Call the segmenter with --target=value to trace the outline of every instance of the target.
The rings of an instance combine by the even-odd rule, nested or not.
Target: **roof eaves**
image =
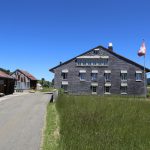
[[[23,74],[28,78],[31,80],[37,81],[37,79],[32,75],[35,79],[30,78],[27,74],[23,73],[25,72],[19,69],[16,69],[16,71],[14,71],[11,75],[15,73],[17,71],[18,71]],[[30,73],[30,75],[31,75],[31,74]]]

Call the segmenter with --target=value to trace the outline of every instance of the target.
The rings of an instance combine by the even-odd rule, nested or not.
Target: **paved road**
[[[42,130],[44,123],[44,115],[46,110],[46,106],[50,99],[51,95],[47,94],[37,93],[33,93],[29,94],[20,96],[11,96],[11,97],[0,102],[0,150],[39,150],[40,148],[41,136]]]

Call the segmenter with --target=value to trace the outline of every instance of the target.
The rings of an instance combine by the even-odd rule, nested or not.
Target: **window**
[[[121,80],[123,81],[127,81],[127,73],[121,73]]]
[[[121,86],[121,94],[127,94],[127,86]]]
[[[97,87],[95,86],[90,87],[92,88],[92,94],[97,94]]]
[[[20,75],[18,75],[18,81],[20,81]]]
[[[24,76],[24,82],[26,82],[26,78]]]
[[[21,82],[24,82],[24,78],[22,76],[21,78]]]
[[[17,82],[17,88],[20,89],[21,87],[21,86],[20,82]]]
[[[99,50],[94,50],[94,54],[98,54]]]
[[[82,63],[85,67],[86,64],[86,60],[83,60]]]
[[[30,88],[30,82],[27,82],[27,88]]]
[[[79,73],[80,79],[80,81],[85,81],[85,78],[86,74],[84,73]]]
[[[111,73],[105,73],[105,81],[111,81]]]
[[[88,61],[87,64],[89,66],[91,66],[91,61]]]
[[[77,65],[81,66],[79,65],[81,65],[81,60],[77,60]]]
[[[94,59],[93,61],[93,64],[94,66],[98,64],[97,63]]]
[[[105,94],[110,94],[110,86],[105,86]]]
[[[104,65],[108,65],[108,59],[102,59],[104,64]]]
[[[62,73],[62,75],[63,79],[67,79],[68,75],[67,73]]]
[[[61,86],[63,90],[64,88],[64,92],[68,92],[68,85],[62,85],[63,86]]]
[[[141,73],[137,72],[136,73],[136,81],[142,81],[142,71]]]
[[[91,65],[96,66],[98,66],[96,65],[101,66],[107,66],[108,64],[108,58],[110,57],[106,56],[100,56],[97,55],[93,56],[87,56],[83,57],[82,55],[83,59],[77,59],[76,61],[76,65],[79,66],[93,66]]]
[[[99,65],[104,66],[108,65],[108,59],[104,58],[101,58],[100,63],[99,61]]]
[[[98,54],[99,52],[99,48],[95,48],[93,52],[94,54]]]
[[[91,80],[97,80],[97,73],[92,73],[91,76]]]

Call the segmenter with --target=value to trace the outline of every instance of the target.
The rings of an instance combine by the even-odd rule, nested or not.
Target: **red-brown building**
[[[14,89],[15,79],[11,76],[2,71],[0,71],[0,93],[2,93],[6,95],[11,94],[15,93],[14,92]]]

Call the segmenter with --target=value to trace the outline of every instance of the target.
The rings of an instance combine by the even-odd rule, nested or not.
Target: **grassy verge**
[[[51,104],[48,104],[47,109],[46,124],[46,128],[44,132],[44,139],[43,146],[43,150],[58,150],[58,146],[59,134],[59,123],[57,111],[55,105],[55,103]]]
[[[60,137],[59,144],[57,149],[60,150],[131,150],[129,149],[136,150],[148,150],[150,147],[150,102],[139,98],[135,99],[126,97],[109,97],[87,96],[77,96],[61,95],[56,103],[56,107],[59,114],[60,122]],[[49,128],[53,127],[49,125]]]

